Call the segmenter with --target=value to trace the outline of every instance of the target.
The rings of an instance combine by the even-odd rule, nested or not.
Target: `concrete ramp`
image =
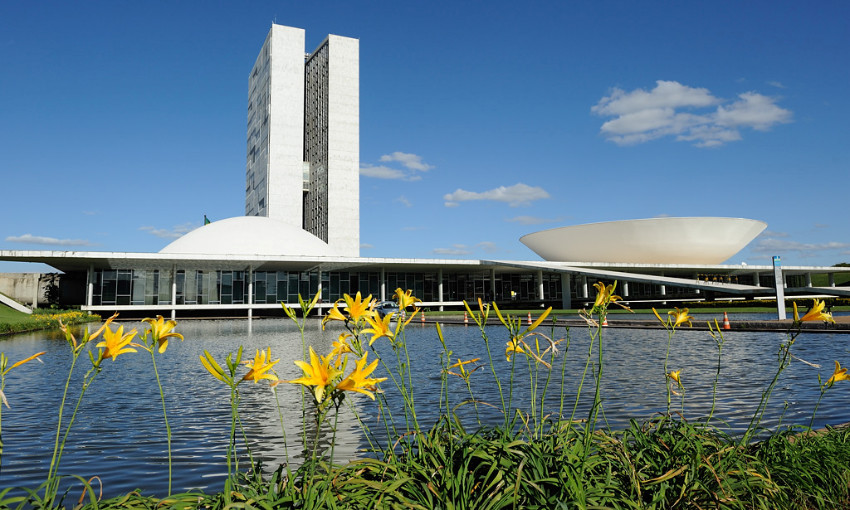
[[[25,313],[30,314],[32,313],[32,310],[28,307],[19,303],[11,298],[1,293],[0,294],[0,303],[4,304],[15,310]]]

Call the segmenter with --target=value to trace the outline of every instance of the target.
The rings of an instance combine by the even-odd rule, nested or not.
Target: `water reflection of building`
[[[673,263],[653,260],[638,263],[597,258],[580,262],[359,258],[359,40],[329,35],[314,52],[304,55],[304,30],[273,25],[248,76],[245,216],[220,220],[203,226],[174,241],[158,253],[0,251],[0,260],[44,263],[64,272],[60,286],[65,304],[78,304],[91,311],[183,315],[253,315],[265,309],[279,310],[279,302],[297,303],[297,297],[322,292],[323,307],[347,294],[362,293],[385,299],[398,287],[410,289],[429,307],[459,307],[464,300],[510,301],[521,308],[546,304],[566,308],[585,306],[595,281],[621,281],[618,291],[626,300],[668,301],[775,295],[776,280],[774,266],[730,265],[700,262]],[[801,294],[850,295],[850,289],[835,286],[834,275],[850,268],[820,267],[784,267],[781,272],[786,295]],[[543,239],[534,251],[557,242],[555,230],[526,235],[524,239]],[[813,285],[812,275],[826,274],[826,286]],[[25,292],[18,298],[29,302],[37,292]],[[605,253],[629,253],[622,245]],[[616,242],[619,236],[605,236],[604,240]],[[679,231],[676,242],[688,238]]]

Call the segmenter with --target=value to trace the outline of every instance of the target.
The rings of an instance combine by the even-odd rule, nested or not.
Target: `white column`
[[[629,296],[629,282],[627,281],[623,281],[622,290],[623,297],[625,298]]]
[[[32,309],[35,310],[38,306],[38,301],[40,278],[40,273],[32,273],[33,279],[33,285],[34,287],[33,292],[33,296]]]
[[[834,273],[828,273],[829,286],[831,287],[835,287],[835,280]]]
[[[438,277],[438,293],[439,311],[444,311],[443,300],[444,302],[443,291],[443,273],[442,269],[439,269],[437,279]]]
[[[386,275],[385,268],[382,266],[380,274],[380,286],[381,298],[380,296],[381,301],[386,301]]]
[[[536,275],[538,284],[538,299],[542,301],[545,299],[544,293],[543,274],[542,270],[538,270]]]
[[[581,296],[583,298],[588,298],[588,286],[587,277],[583,275],[581,278],[582,291]]]
[[[172,309],[171,310],[171,316],[172,320],[176,318],[176,297],[177,293],[176,284],[176,265],[172,265],[171,276],[172,283],[171,302]]]
[[[809,272],[807,272],[805,276],[806,276],[806,287],[812,287],[812,280],[811,273]]]
[[[560,278],[561,283],[562,299],[562,303],[561,305],[563,309],[568,309],[572,308],[570,282],[571,284],[571,278],[570,274],[566,273],[561,273]]]
[[[496,273],[495,268],[492,268],[490,272],[490,301],[495,301],[496,297],[495,298],[496,290]]]
[[[253,293],[254,288],[253,283],[253,266],[249,264],[248,273],[248,315],[249,323],[252,318],[253,312]]]
[[[753,275],[753,281],[755,286],[760,286],[760,276],[759,272],[755,272]]]
[[[86,303],[88,307],[91,307],[93,303],[93,296],[94,274],[94,270],[93,265],[90,265],[87,272],[87,290]]]
[[[777,304],[777,311],[778,319],[782,320],[786,319],[785,297],[784,292],[784,277],[781,266],[780,257],[775,255],[773,259],[775,283],[775,289]]]
[[[318,288],[317,292],[319,297],[317,302],[323,302],[323,295],[322,272],[320,268],[318,271]],[[318,316],[322,316],[322,308],[319,306],[316,307]]]

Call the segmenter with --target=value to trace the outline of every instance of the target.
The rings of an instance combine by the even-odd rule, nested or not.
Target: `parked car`
[[[376,304],[375,310],[380,318],[382,318],[389,314],[399,314],[400,310],[397,302],[393,301],[383,301]]]

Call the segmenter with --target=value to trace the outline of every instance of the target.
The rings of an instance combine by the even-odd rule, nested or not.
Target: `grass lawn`
[[[0,304],[0,322],[7,323],[18,323],[27,320],[31,317],[30,315],[13,309],[5,305]]]

